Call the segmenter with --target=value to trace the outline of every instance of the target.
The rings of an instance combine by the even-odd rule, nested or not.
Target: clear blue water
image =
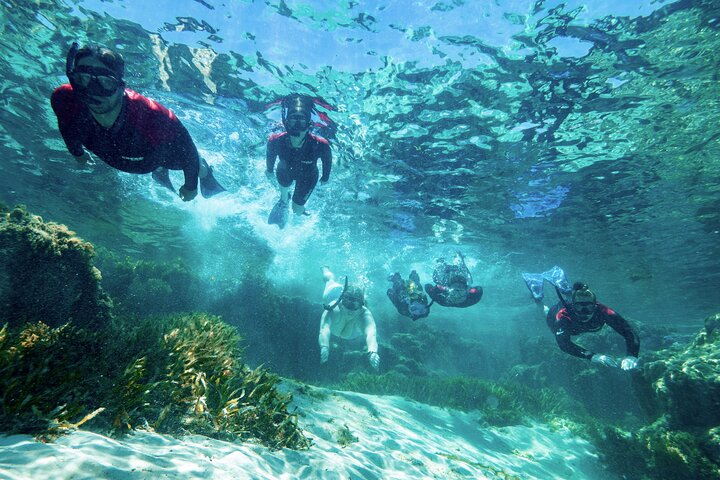
[[[385,296],[386,276],[396,270],[405,274],[414,268],[428,281],[434,260],[461,249],[485,295],[480,305],[467,310],[435,309],[428,323],[480,338],[492,332],[511,338],[521,332],[548,333],[538,321],[519,273],[563,265],[571,278],[590,282],[601,300],[634,321],[698,330],[704,317],[718,310],[720,283],[720,177],[717,67],[720,59],[719,11],[714,1],[561,2],[557,1],[256,1],[156,1],[58,1],[25,2],[1,0],[2,56],[0,63],[0,202],[24,205],[47,219],[63,223],[94,244],[142,259],[185,258],[217,294],[249,268],[262,268],[280,289],[319,302],[322,287],[318,269],[322,263],[365,280],[378,321],[396,316]],[[65,150],[47,98],[64,81],[64,55],[73,40],[99,42],[124,53],[128,86],[174,109],[230,193],[220,198],[184,203],[152,183],[149,177],[120,174],[101,163],[80,169]],[[322,96],[338,110],[330,114],[339,127],[332,144],[335,163],[330,183],[317,189],[307,206],[313,215],[281,232],[264,222],[277,193],[263,177],[265,139],[277,126],[279,112],[263,106],[292,91]],[[261,244],[273,260],[259,267],[252,260]]]

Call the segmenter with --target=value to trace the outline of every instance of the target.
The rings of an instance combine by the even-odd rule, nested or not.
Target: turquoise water
[[[385,296],[387,274],[417,269],[424,281],[429,280],[434,260],[461,249],[485,295],[480,305],[467,310],[434,309],[428,324],[478,338],[496,334],[511,339],[520,333],[548,334],[537,319],[519,273],[563,265],[571,278],[589,281],[602,301],[636,322],[671,325],[695,333],[704,317],[717,311],[720,286],[720,148],[717,69],[720,58],[718,3],[711,1],[564,2],[546,1],[474,2],[465,1],[279,2],[162,1],[150,9],[144,1],[28,1],[1,1],[0,132],[0,202],[25,205],[48,220],[64,223],[92,243],[140,259],[184,258],[208,284],[207,295],[218,296],[250,267],[267,275],[279,289],[319,302],[322,289],[319,266],[326,263],[340,274],[348,273],[364,280],[381,329],[398,319]],[[48,99],[53,89],[64,82],[64,54],[73,40],[98,42],[123,52],[128,86],[174,109],[230,194],[185,204],[151,182],[150,177],[121,174],[101,163],[80,169],[64,148]],[[330,114],[339,127],[332,144],[335,165],[329,185],[318,187],[307,206],[313,215],[281,232],[264,222],[277,193],[263,177],[265,140],[277,127],[279,112],[263,106],[292,91],[321,96],[338,109]]]

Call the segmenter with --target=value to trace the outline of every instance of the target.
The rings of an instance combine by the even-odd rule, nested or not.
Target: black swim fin
[[[161,185],[165,187],[175,193],[174,187],[169,177],[169,170],[163,167],[159,167],[153,171],[151,175],[154,180]]]
[[[279,200],[275,205],[272,210],[268,218],[268,225],[276,224],[281,230],[285,227],[288,221],[289,215],[289,203]]]
[[[213,196],[226,191],[226,189],[220,185],[214,177],[213,174],[212,168],[208,166],[208,172],[205,177],[200,179],[200,187],[201,193],[204,198],[210,198]]]

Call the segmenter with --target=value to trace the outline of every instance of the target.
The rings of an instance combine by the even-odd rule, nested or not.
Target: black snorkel
[[[469,287],[473,284],[472,275],[469,269],[466,265],[465,263],[464,256],[460,251],[457,251],[457,253],[460,258],[463,268],[465,269],[467,281],[467,286]]]
[[[69,51],[66,58],[66,75],[70,81],[71,85],[73,84],[72,78],[72,73],[74,69],[75,60],[77,53],[79,49],[79,45],[77,42],[73,42]],[[75,88],[74,84],[72,88]]]
[[[562,293],[559,288],[555,285],[553,285],[560,301],[566,310],[567,309],[568,311],[573,310],[568,305]]]
[[[348,278],[346,275],[343,289],[340,295],[337,300],[336,300],[332,303],[325,305],[323,305],[324,310],[330,312],[336,308],[340,303],[342,301],[346,291],[347,291],[348,285]]]

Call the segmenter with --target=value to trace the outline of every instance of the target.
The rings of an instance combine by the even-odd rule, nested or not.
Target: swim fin
[[[162,167],[158,167],[153,171],[151,175],[154,180],[161,185],[165,187],[175,193],[174,187],[169,177],[169,169]]]
[[[289,215],[289,203],[279,200],[275,205],[272,210],[268,218],[268,225],[276,224],[281,230],[285,227],[288,221]]]
[[[558,266],[554,266],[551,270],[547,271],[542,274],[542,277],[555,286],[564,294],[569,294],[572,290],[570,286],[566,277],[565,273],[562,268]]]
[[[200,178],[200,187],[201,193],[204,198],[210,198],[213,196],[226,191],[226,189],[220,185],[214,177],[212,168],[208,166],[208,173],[204,178]]]
[[[542,300],[544,295],[543,291],[543,287],[544,279],[543,274],[523,273],[522,272],[522,276],[528,289],[529,289],[533,297],[537,301]]]

